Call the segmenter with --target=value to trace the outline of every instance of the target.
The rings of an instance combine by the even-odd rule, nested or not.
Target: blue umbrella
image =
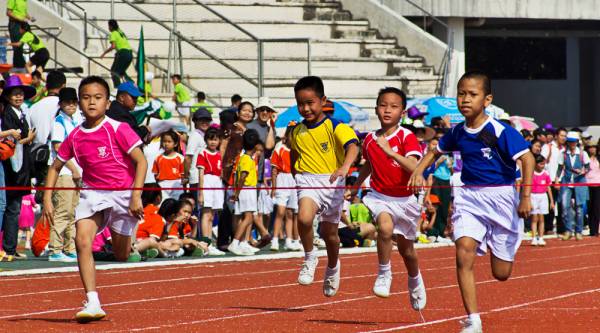
[[[345,102],[341,101],[339,102],[333,101],[334,111],[332,117],[344,123],[350,123],[354,118],[361,117],[364,112],[358,107],[350,103]],[[303,120],[303,119],[298,110],[297,105],[295,105],[288,108],[279,114],[275,122],[275,127],[280,128],[287,127],[288,123],[292,121],[298,122]]]

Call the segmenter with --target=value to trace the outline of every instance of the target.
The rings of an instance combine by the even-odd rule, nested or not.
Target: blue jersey
[[[520,133],[511,127],[488,116],[484,124],[476,129],[467,128],[464,122],[459,124],[442,137],[438,145],[438,150],[443,153],[455,151],[460,151],[463,163],[461,179],[465,185],[479,186],[488,185],[505,185],[514,184],[517,169],[516,160],[530,150],[527,143]]]

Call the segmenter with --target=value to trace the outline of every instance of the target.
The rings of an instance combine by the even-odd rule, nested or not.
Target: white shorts
[[[296,186],[296,182],[292,174],[288,173],[278,173],[276,180],[276,187],[278,188],[275,193],[274,204],[280,206],[284,206],[289,209],[293,209],[297,212],[298,206],[298,194],[296,189],[294,189]],[[282,187],[285,189],[278,189]]]
[[[531,196],[532,209],[531,214],[541,215],[545,215],[549,213],[549,205],[547,193],[532,193]]]
[[[454,199],[454,212],[452,218],[454,231],[453,236],[455,241],[462,237],[470,237],[479,242],[478,255],[484,255],[489,247],[495,257],[507,261],[513,261],[522,240],[522,235],[524,227],[523,221],[518,218],[517,209],[519,200],[517,190],[512,186],[505,186],[501,187],[477,188],[463,188],[459,196]]]
[[[316,204],[318,208],[317,214],[322,222],[339,223],[344,199],[345,183],[344,178],[340,177],[337,181],[332,184],[329,182],[330,175],[305,174],[297,174],[295,178],[298,188],[298,201],[306,197],[312,199]]]
[[[177,200],[179,200],[179,196],[184,192],[182,189],[183,186],[181,180],[163,180],[158,182],[158,185],[162,188],[161,193],[163,201],[170,198]]]
[[[220,177],[213,175],[207,174],[209,175],[204,175],[204,182],[203,187],[210,188],[206,190],[203,190],[204,203],[203,208],[218,209],[223,209],[224,201],[224,190],[222,189],[223,185],[221,181]]]
[[[180,104],[180,105],[176,107],[177,112],[183,116],[189,116],[190,114],[190,110],[192,105],[193,107],[193,103],[190,101],[186,102],[184,102]]]
[[[234,205],[234,209],[235,215],[241,215],[242,213],[249,212],[255,213],[257,210],[257,191],[255,187],[250,187],[246,188],[243,188],[240,192],[238,199]]]
[[[420,207],[418,203],[417,198],[413,195],[406,197],[394,197],[385,195],[373,190],[363,198],[363,202],[371,212],[375,221],[381,213],[387,213],[391,215],[394,225],[393,233],[400,235],[409,240],[414,240],[416,237],[416,230],[417,224],[420,214]]]
[[[138,218],[134,217],[129,214],[129,207],[131,196],[131,190],[125,191],[111,191],[87,189],[82,189],[80,193],[80,200],[75,212],[75,222],[90,217],[102,211],[103,215],[103,221],[97,232],[100,233],[108,226],[117,233],[124,236],[131,236],[135,227],[138,222]]]
[[[274,204],[270,194],[270,192],[263,188],[262,187],[259,191],[258,196],[258,207],[257,212],[260,214],[265,214],[263,215],[271,214],[273,211]]]

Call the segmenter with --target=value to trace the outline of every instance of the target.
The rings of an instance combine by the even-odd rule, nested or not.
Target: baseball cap
[[[76,89],[69,87],[64,87],[66,88],[62,88],[59,92],[59,102],[70,101],[78,101],[78,98]]]
[[[132,82],[128,81],[127,82],[121,83],[117,88],[117,93],[124,92],[128,94],[134,98],[138,98],[142,95],[140,91],[137,86],[135,86]]]
[[[192,118],[193,121],[206,120],[212,120],[212,117],[209,111],[204,107],[200,107],[193,113]]]

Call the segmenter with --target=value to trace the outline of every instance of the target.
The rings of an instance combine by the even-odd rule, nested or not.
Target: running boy
[[[299,208],[298,227],[305,254],[305,258],[298,279],[300,285],[310,285],[313,281],[316,268],[318,263],[317,252],[313,245],[313,220],[319,214],[321,238],[326,242],[328,261],[323,287],[324,295],[330,297],[335,295],[339,289],[340,275],[338,226],[344,197],[344,182],[349,169],[359,154],[358,140],[353,130],[348,126],[325,115],[322,110],[327,101],[322,80],[315,76],[308,76],[299,80],[295,85],[294,90],[298,109],[304,120],[293,129],[291,147],[291,163],[298,188]]]
[[[131,236],[138,221],[143,215],[143,209],[140,189],[143,185],[147,167],[147,163],[141,148],[142,142],[134,131],[126,124],[115,121],[105,116],[109,103],[109,86],[105,80],[96,76],[91,76],[82,80],[79,86],[79,105],[85,117],[83,124],[74,129],[61,145],[56,158],[48,171],[46,183],[49,188],[55,187],[58,176],[65,163],[73,158],[83,171],[82,178],[84,186],[80,193],[80,200],[75,213],[76,227],[76,247],[80,275],[87,295],[87,302],[84,302],[84,308],[76,314],[76,320],[81,323],[102,319],[106,316],[101,307],[96,288],[94,261],[92,255],[92,243],[96,234],[110,226],[114,255],[118,261],[126,261],[131,251]],[[53,224],[54,210],[52,199],[52,190],[45,190],[44,195],[44,217]],[[114,191],[102,190],[97,188],[114,188],[112,187],[135,189]]]
[[[372,190],[362,201],[369,208],[379,228],[377,241],[379,269],[373,289],[375,295],[381,297],[389,297],[392,280],[391,263],[390,259],[392,250],[392,235],[396,235],[396,239],[398,250],[404,261],[408,274],[408,284],[410,304],[414,310],[421,311],[426,306],[426,294],[424,282],[419,270],[417,254],[414,248],[417,222],[420,216],[420,207],[416,198],[406,186],[410,176],[423,154],[416,136],[409,130],[399,125],[406,109],[406,94],[397,88],[389,87],[379,91],[376,108],[376,113],[381,124],[381,129],[371,133],[364,139],[363,150],[366,161],[360,172],[357,184],[362,184],[367,177],[371,175],[370,183]]]
[[[468,318],[462,322],[464,333],[482,332],[482,325],[477,306],[475,282],[473,268],[476,254],[484,255],[489,247],[492,253],[491,266],[494,277],[501,281],[507,280],[511,275],[514,258],[522,239],[523,223],[519,221],[519,216],[525,218],[529,216],[531,209],[530,197],[534,160],[523,137],[513,128],[486,115],[483,110],[492,103],[491,81],[487,75],[481,72],[473,71],[464,74],[458,82],[457,104],[461,113],[465,118],[465,122],[459,124],[441,138],[436,150],[428,152],[416,168],[408,184],[416,191],[421,190],[424,183],[423,172],[438,157],[447,152],[460,151],[463,163],[461,178],[466,186],[454,200],[453,225],[453,235],[456,246],[457,275],[463,302]],[[517,159],[521,161],[523,185],[519,198],[514,185]]]

